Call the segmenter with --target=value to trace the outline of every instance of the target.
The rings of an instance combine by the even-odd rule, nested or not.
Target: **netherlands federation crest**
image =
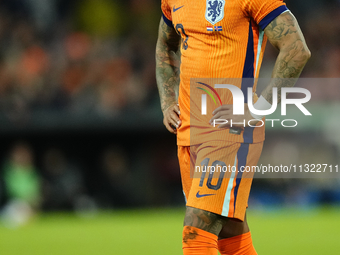
[[[206,20],[210,22],[213,25],[220,21],[224,18],[224,12],[225,0],[206,0],[206,11],[205,16]]]

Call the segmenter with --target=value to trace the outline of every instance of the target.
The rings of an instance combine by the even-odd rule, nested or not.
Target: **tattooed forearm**
[[[284,87],[290,87],[294,86],[304,67],[310,57],[310,53],[298,24],[294,16],[289,11],[280,15],[275,19],[265,28],[265,32],[272,45],[281,51],[278,56],[273,70],[271,84],[263,91],[262,96],[264,96],[268,102],[272,102],[272,90],[275,86],[278,90],[278,100],[280,103],[281,97],[281,89]]]
[[[159,34],[156,47],[156,78],[159,92],[160,96],[162,112],[170,106],[175,103],[176,103],[177,99],[179,82],[179,58],[176,54],[180,43],[180,38],[177,34],[174,29],[170,27],[161,19],[159,30]]]
[[[217,235],[219,234],[223,226],[228,219],[219,215],[210,212],[195,208],[189,207],[187,207],[186,217],[185,218],[184,222],[184,226],[194,226],[198,228]],[[189,237],[192,237],[196,235],[190,231],[188,231],[188,235],[187,238],[189,239],[193,239]]]

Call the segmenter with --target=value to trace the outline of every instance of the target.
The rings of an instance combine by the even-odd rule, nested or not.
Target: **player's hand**
[[[232,123],[232,127],[238,128],[242,128],[250,126],[248,125],[250,124],[254,126],[260,121],[258,120],[254,120],[254,118],[251,114],[248,108],[248,104],[245,104],[245,108],[244,115],[233,115],[233,105],[223,105],[219,107],[213,111],[213,116],[209,122],[212,126],[214,126],[214,120],[221,119],[221,120],[225,120],[228,122],[225,124],[221,124],[217,127],[219,128],[227,128],[231,127],[231,121]],[[218,123],[217,121],[215,124],[217,125]],[[248,122],[252,120],[250,123]]]
[[[177,134],[177,130],[180,126],[181,125],[181,121],[179,117],[180,116],[180,112],[179,105],[176,103],[173,104],[165,110],[163,112],[163,117],[164,115],[163,122],[163,123],[170,133]]]

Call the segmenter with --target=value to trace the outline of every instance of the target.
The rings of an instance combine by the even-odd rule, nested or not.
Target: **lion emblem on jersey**
[[[206,20],[210,22],[213,25],[222,20],[224,16],[224,10],[225,0],[207,0],[206,3],[206,11],[205,16]]]

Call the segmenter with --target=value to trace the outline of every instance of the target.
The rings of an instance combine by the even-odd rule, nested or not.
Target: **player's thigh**
[[[187,203],[187,206],[207,211],[226,217],[238,219],[242,221],[244,220],[253,174],[244,170],[256,165],[259,159],[262,149],[262,143],[256,144],[250,144],[219,142],[209,142],[200,146],[197,151],[197,155],[192,183]]]
[[[240,235],[249,232],[249,229],[246,218],[242,221],[237,219],[225,217],[211,212],[200,209],[187,206],[185,219],[184,222],[184,226],[192,226],[198,228],[216,235],[219,239],[223,239],[232,237]]]
[[[232,177],[237,173],[232,171],[236,169],[237,159],[236,160],[237,153],[240,147],[239,143],[213,141],[201,144],[197,150],[196,160],[194,163],[194,170],[192,183],[187,203],[187,206],[211,212],[219,215],[226,216],[222,214],[222,211],[225,200],[226,193],[231,192],[233,183]]]
[[[218,238],[221,239],[229,238],[247,233],[250,231],[249,228],[246,217],[245,216],[244,221],[232,218],[227,218],[230,220],[225,221],[221,230],[219,234],[218,233]]]

